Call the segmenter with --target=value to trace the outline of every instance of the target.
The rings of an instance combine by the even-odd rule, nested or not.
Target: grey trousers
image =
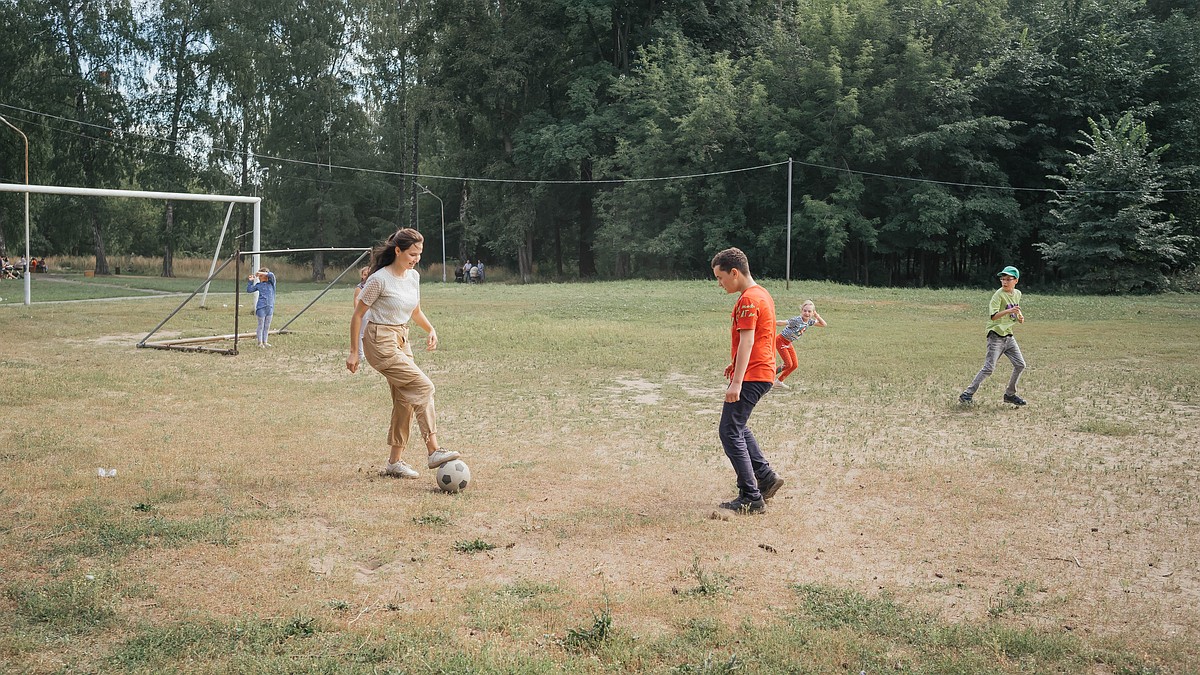
[[[973,395],[984,380],[993,373],[997,361],[1001,355],[1007,356],[1013,366],[1013,372],[1004,394],[1009,395],[1015,395],[1017,384],[1026,364],[1016,340],[1014,336],[1000,337],[989,331],[987,338],[987,345],[984,365],[964,392],[968,395]]]

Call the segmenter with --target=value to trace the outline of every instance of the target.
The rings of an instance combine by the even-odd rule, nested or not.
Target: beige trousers
[[[408,339],[408,326],[368,323],[363,338],[363,349],[367,362],[385,377],[389,383],[393,406],[387,444],[407,448],[414,416],[425,441],[436,432],[434,402],[434,385],[415,363]]]

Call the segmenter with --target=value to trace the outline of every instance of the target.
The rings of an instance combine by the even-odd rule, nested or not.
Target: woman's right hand
[[[346,366],[348,370],[352,373],[356,373],[359,366],[359,356],[357,351],[353,351],[346,361]]]

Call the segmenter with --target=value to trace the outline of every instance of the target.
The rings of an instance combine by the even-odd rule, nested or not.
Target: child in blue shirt
[[[258,320],[256,335],[260,348],[271,347],[268,341],[268,336],[274,308],[276,291],[276,277],[267,267],[262,267],[257,273],[249,275],[246,293],[259,292],[255,313]]]

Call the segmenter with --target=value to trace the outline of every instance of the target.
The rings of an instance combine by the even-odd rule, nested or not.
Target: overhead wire
[[[813,169],[858,175],[886,180],[921,183],[951,187],[1020,192],[1036,192],[1056,194],[1125,194],[1142,191],[1134,189],[1119,190],[1012,186],[962,182],[889,174],[808,162],[792,159],[739,168],[698,173],[636,178],[605,178],[590,180],[497,178],[418,173],[310,161],[229,149],[213,144],[211,150],[238,157],[245,155],[259,162],[275,162],[300,165],[330,170],[339,170],[418,179],[433,179],[504,184],[591,185],[686,180],[762,170],[792,163]],[[0,103],[0,107],[29,114],[42,116],[76,125],[83,125],[110,132],[133,135],[150,140],[179,144],[183,141],[80,121],[26,108]],[[1200,188],[1167,188],[1158,191],[1165,194],[1185,194],[1200,193]],[[34,122],[29,122],[60,133],[77,133]],[[114,140],[96,139],[119,146]],[[145,152],[167,155],[146,148]]]

